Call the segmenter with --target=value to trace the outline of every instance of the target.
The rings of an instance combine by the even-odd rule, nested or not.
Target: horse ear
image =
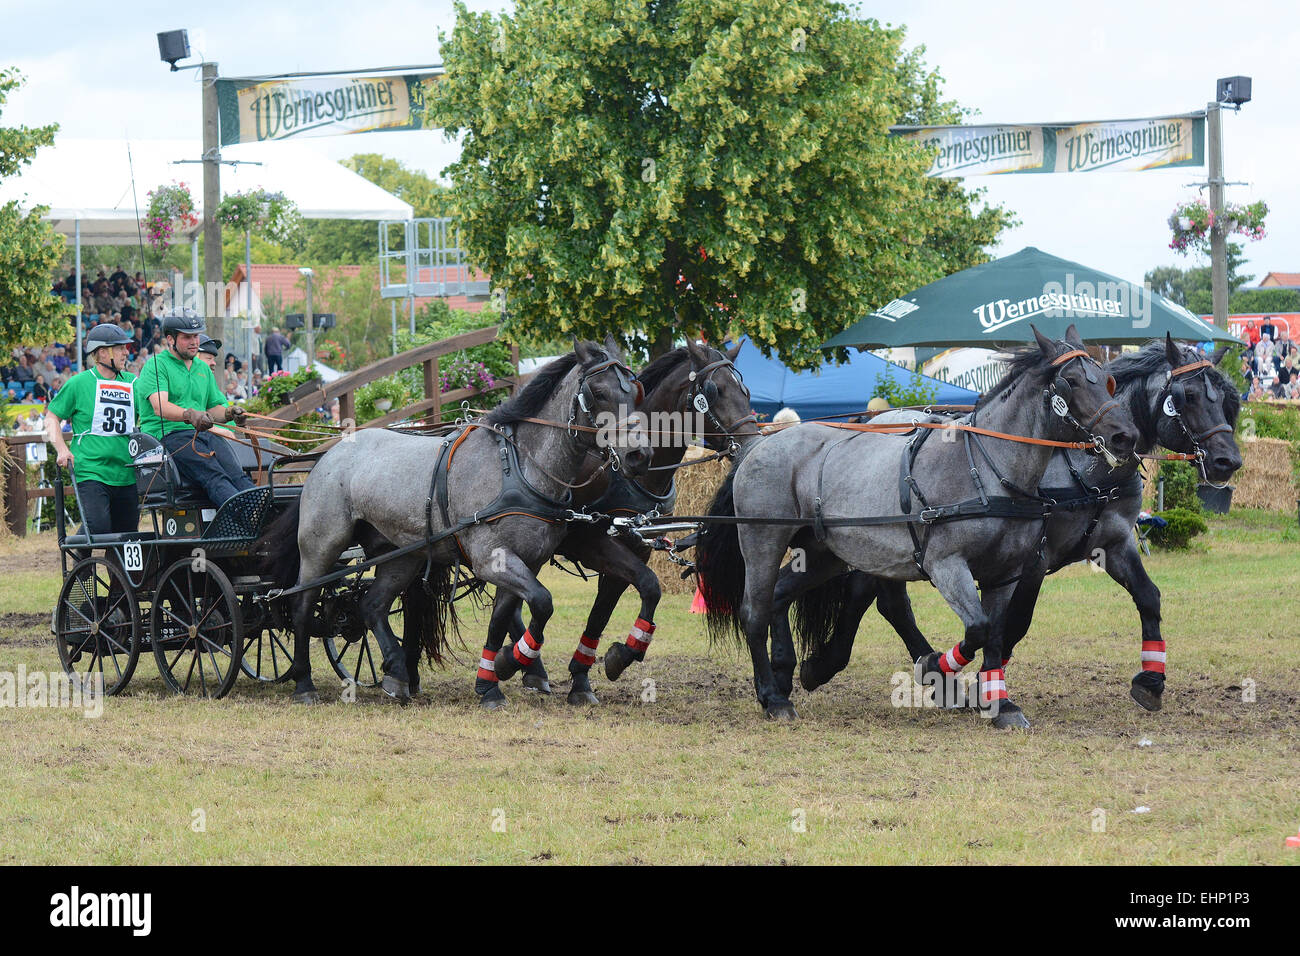
[[[1075,324],[1071,323],[1066,331],[1065,340],[1070,344],[1080,349],[1084,348],[1084,343],[1079,333]]]
[[[1170,333],[1166,332],[1165,346],[1166,356],[1172,368],[1178,368],[1183,362],[1182,356],[1177,346],[1173,341]]]
[[[621,360],[622,356],[622,351],[616,339],[612,333],[607,333],[604,340],[604,345],[610,356]]]
[[[1035,325],[1030,325],[1042,354],[1049,359],[1055,358],[1056,350],[1054,342],[1038,330]]]
[[[1225,344],[1224,344],[1218,347],[1211,356],[1211,361],[1215,366],[1219,366],[1231,347]]]
[[[734,361],[737,357],[743,344],[743,339],[731,348],[726,350],[726,354],[729,360]]]
[[[590,362],[593,356],[594,348],[594,344],[586,340],[581,340],[573,336],[574,350],[581,364],[586,364]]]
[[[709,357],[703,346],[692,337],[687,336],[687,346],[688,352],[694,364],[700,366],[706,365],[709,361]]]

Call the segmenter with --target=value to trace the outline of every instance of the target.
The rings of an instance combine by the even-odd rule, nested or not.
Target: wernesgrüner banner
[[[1205,118],[1203,112],[1153,118],[1090,122],[1062,125],[1029,125],[894,127],[892,132],[936,152],[928,176],[946,178],[1009,173],[1069,173],[1102,170],[1133,170],[1204,165]]]
[[[443,73],[436,71],[401,75],[325,75],[217,80],[217,89],[221,145],[388,130],[423,129],[424,92]]]

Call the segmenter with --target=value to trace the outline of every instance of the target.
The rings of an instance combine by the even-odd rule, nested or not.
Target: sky
[[[1252,76],[1254,101],[1224,115],[1225,173],[1233,203],[1266,199],[1271,209],[1267,238],[1245,244],[1246,272],[1259,281],[1268,271],[1300,271],[1300,124],[1295,109],[1300,92],[1300,3],[1100,0],[1066,6],[1045,2],[891,0],[859,6],[859,15],[907,29],[906,48],[924,45],[926,61],[946,79],[945,94],[978,112],[978,123],[1048,123],[1157,116],[1202,109],[1214,97],[1216,77]],[[171,72],[157,57],[157,31],[188,28],[193,52],[218,62],[223,76],[439,63],[439,33],[455,26],[449,0],[318,0],[309,6],[233,0],[188,10],[173,3],[133,2],[114,4],[68,0],[56,5],[0,0],[0,64],[19,66],[29,81],[4,107],[3,125],[59,123],[61,135],[74,138],[199,139],[200,130],[198,71]],[[1028,245],[1136,281],[1156,265],[1203,265],[1168,248],[1167,217],[1176,203],[1196,197],[1206,168],[1185,167],[1169,170],[971,177],[966,185],[987,188],[987,200],[1010,207],[1023,224],[1005,234],[995,254],[1008,255]],[[300,140],[334,159],[365,151],[384,153],[437,177],[459,150],[440,130],[368,134]],[[510,5],[469,1],[469,9],[498,12]]]

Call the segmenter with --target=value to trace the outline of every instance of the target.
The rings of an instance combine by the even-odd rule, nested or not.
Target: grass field
[[[1289,612],[1300,592],[1295,517],[1247,511],[1216,520],[1197,550],[1147,559],[1162,592],[1170,677],[1162,713],[1143,713],[1126,694],[1140,652],[1137,615],[1127,595],[1103,574],[1075,566],[1049,580],[1032,632],[1007,671],[1011,693],[1035,725],[1029,732],[997,732],[975,715],[891,707],[891,675],[908,667],[902,645],[873,610],[865,620],[850,667],[822,690],[793,697],[802,719],[793,725],[767,723],[754,699],[747,654],[709,652],[699,622],[681,595],[664,598],[651,657],[614,684],[593,675],[602,706],[578,711],[566,705],[567,665],[595,586],[552,571],[545,576],[557,599],[545,653],[557,693],[545,698],[508,684],[509,709],[481,712],[472,693],[472,664],[484,630],[466,614],[464,663],[427,677],[421,697],[404,709],[368,690],[353,704],[338,701],[339,684],[318,646],[313,658],[326,705],[291,707],[287,689],[241,681],[226,700],[164,699],[151,656],[144,657],[128,695],[109,700],[98,720],[71,710],[0,708],[4,863],[387,863],[391,862],[724,863],[1300,863],[1300,851],[1283,846],[1300,824],[1300,624]],[[58,669],[48,618],[60,583],[53,546],[49,538],[0,542],[0,671]],[[919,624],[937,647],[959,638],[956,619],[931,588],[912,588]],[[628,597],[607,640],[621,640],[637,609]],[[1242,702],[1246,679],[1255,681],[1255,702]]]

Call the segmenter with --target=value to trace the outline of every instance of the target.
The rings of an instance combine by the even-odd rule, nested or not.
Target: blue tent
[[[883,372],[904,388],[910,387],[912,372],[868,352],[852,352],[849,363],[843,365],[825,364],[818,370],[795,373],[777,359],[768,359],[745,337],[736,364],[751,392],[753,409],[768,420],[783,407],[791,407],[804,419],[850,414],[863,411],[873,394],[878,376]],[[923,376],[926,386],[938,388],[935,404],[972,404],[978,396],[976,392]]]

